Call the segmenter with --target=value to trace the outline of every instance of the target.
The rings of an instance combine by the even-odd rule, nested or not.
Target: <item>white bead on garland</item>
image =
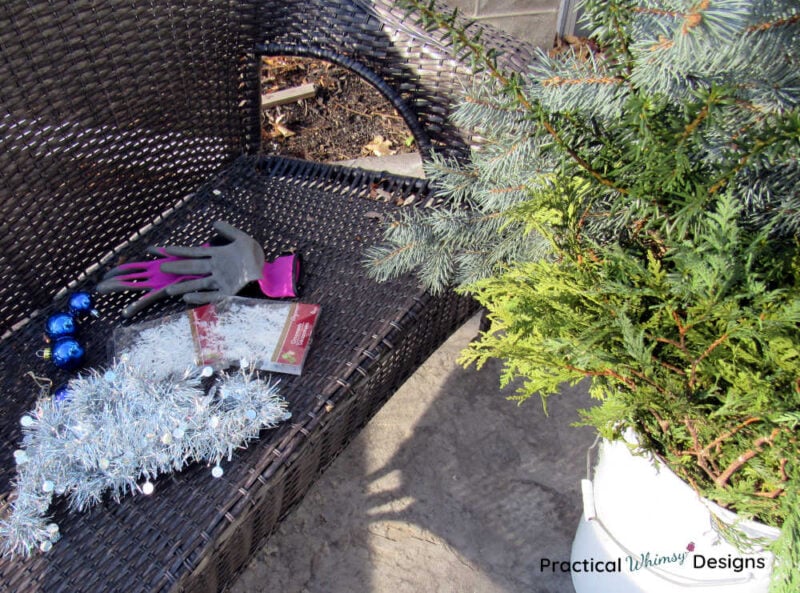
[[[59,538],[59,527],[47,519],[47,512],[55,493],[69,496],[70,509],[81,511],[98,502],[108,490],[116,502],[127,493],[151,494],[154,490],[153,480],[158,474],[181,470],[195,460],[213,464],[212,477],[222,477],[221,459],[231,459],[233,451],[258,435],[261,429],[269,428],[290,417],[284,400],[277,395],[277,382],[263,381],[247,368],[219,375],[211,389],[204,391],[201,378],[210,376],[210,369],[191,368],[182,373],[157,380],[146,376],[127,362],[118,362],[104,372],[92,371],[69,381],[67,398],[59,400],[42,396],[33,410],[21,418],[24,436],[22,448],[13,454],[17,463],[16,498],[11,504],[11,511],[0,523],[3,554],[28,556],[37,548],[46,553]]]

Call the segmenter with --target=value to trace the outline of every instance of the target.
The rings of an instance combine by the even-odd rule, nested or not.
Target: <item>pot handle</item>
[[[591,521],[597,519],[593,490],[593,484],[591,480],[585,479],[581,479],[581,486],[583,506],[583,516],[586,521]]]
[[[581,486],[583,506],[583,513],[585,521],[590,521],[596,519],[597,515],[596,510],[593,491],[593,484],[591,479],[592,457],[593,450],[597,449],[599,443],[601,438],[598,433],[593,443],[587,450],[586,455],[586,478],[581,480]]]

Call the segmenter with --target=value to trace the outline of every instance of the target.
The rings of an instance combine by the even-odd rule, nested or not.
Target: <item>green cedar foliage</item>
[[[485,139],[466,164],[435,158],[425,170],[453,207],[406,214],[389,225],[385,242],[367,255],[373,276],[381,279],[415,269],[424,285],[436,292],[454,284],[486,306],[493,327],[464,353],[462,362],[481,364],[492,357],[504,360],[503,383],[522,378],[517,400],[556,393],[562,383],[591,380],[591,392],[602,404],[583,412],[583,420],[611,439],[632,427],[644,447],[661,456],[701,494],[745,516],[784,528],[773,549],[780,559],[773,574],[773,592],[800,591],[800,447],[795,433],[800,420],[800,9],[794,0],[586,0],[583,7],[598,51],[542,54],[524,75],[506,73],[457,16],[438,12],[434,4],[406,1],[425,24],[441,27],[457,53],[469,55],[479,74],[453,118]]]

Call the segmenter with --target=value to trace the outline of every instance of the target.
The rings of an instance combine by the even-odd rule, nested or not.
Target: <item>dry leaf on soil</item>
[[[369,154],[381,157],[396,154],[396,151],[390,148],[392,143],[390,140],[386,139],[381,135],[376,135],[371,142],[365,145],[361,150]]]
[[[296,134],[288,128],[282,123],[285,118],[285,114],[281,114],[276,117],[269,115],[269,120],[272,127],[270,134],[271,137],[276,138],[280,137],[284,138],[293,136]]]

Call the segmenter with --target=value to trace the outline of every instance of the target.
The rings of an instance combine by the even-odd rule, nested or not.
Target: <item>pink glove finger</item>
[[[161,264],[181,259],[177,257],[169,257],[165,258],[144,262],[138,262],[139,267],[143,268],[145,271],[119,276],[116,278],[121,286],[129,288],[149,289],[158,290],[172,284],[186,280],[198,278],[200,276],[192,276],[167,273],[161,271]]]

